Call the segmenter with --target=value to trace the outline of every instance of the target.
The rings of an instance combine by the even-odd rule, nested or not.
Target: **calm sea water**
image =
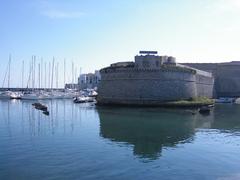
[[[112,180],[119,179],[147,179],[190,180],[194,179],[205,180],[212,180],[240,179],[240,105],[217,105],[209,116],[203,116],[199,114],[192,115],[191,111],[183,110],[175,110],[156,108],[122,108],[96,107],[91,104],[74,104],[70,101],[59,101],[43,101],[50,108],[50,115],[46,116],[32,107],[31,102],[25,101],[0,101],[0,180],[17,179],[52,179],[107,179]]]

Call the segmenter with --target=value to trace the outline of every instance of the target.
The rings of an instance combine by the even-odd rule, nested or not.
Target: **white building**
[[[100,83],[101,77],[99,71],[95,71],[95,73],[81,74],[78,79],[78,84],[80,89],[92,89],[97,88],[99,81]]]

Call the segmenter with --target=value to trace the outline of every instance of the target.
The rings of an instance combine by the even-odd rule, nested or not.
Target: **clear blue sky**
[[[61,86],[63,83],[63,59],[66,58],[68,70],[67,79],[71,80],[71,63],[73,60],[78,70],[82,67],[82,72],[89,72],[99,69],[117,61],[127,61],[132,60],[139,50],[158,50],[159,54],[175,56],[179,62],[220,62],[225,61],[240,60],[240,0],[120,0],[28,0],[9,0],[0,2],[0,59],[1,63],[0,70],[0,85],[1,87],[7,65],[9,53],[12,54],[12,74],[11,82],[12,86],[21,86],[21,66],[23,59],[27,65],[25,75],[25,85],[29,69],[29,64],[32,55],[36,55],[38,60],[51,61],[54,56],[59,63],[60,68],[59,77]]]

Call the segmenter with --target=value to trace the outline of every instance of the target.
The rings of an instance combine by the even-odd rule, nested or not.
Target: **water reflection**
[[[215,109],[214,113],[214,117],[215,121],[212,124],[211,128],[223,130],[226,130],[230,132],[239,132],[240,128],[240,106],[238,105],[230,105],[232,104],[225,105],[221,104],[223,105],[218,105]]]
[[[196,115],[196,127],[198,128],[202,128],[215,129],[221,131],[223,131],[229,133],[238,133],[240,130],[240,105],[228,104],[220,104],[216,105],[213,111],[210,116],[202,116],[199,114]]]
[[[74,126],[79,124],[83,116],[86,118],[88,118],[86,111],[91,111],[90,116],[96,113],[92,106],[88,104],[86,105],[79,105],[73,104],[71,100],[65,100],[43,101],[40,102],[48,107],[50,114],[49,116],[44,115],[41,111],[35,109],[32,105],[33,101],[25,101],[13,100],[9,101],[0,101],[0,111],[1,115],[0,120],[0,127],[3,131],[7,132],[8,136],[11,136],[12,132],[17,133],[25,134],[28,133],[32,136],[38,136],[50,134],[53,135],[57,133],[59,134],[63,133],[64,134],[72,134],[74,130]]]
[[[100,119],[100,133],[102,137],[109,139],[113,141],[124,142],[134,145],[133,151],[135,155],[146,158],[155,159],[159,157],[164,146],[168,146],[173,147],[177,144],[181,142],[187,142],[192,141],[194,134],[195,120],[188,114],[181,114],[179,117],[179,113],[174,111],[169,112],[165,111],[153,109],[124,109],[126,108],[118,109],[103,109],[99,108],[98,111]]]
[[[100,121],[100,135],[104,138],[106,138],[114,142],[125,142],[133,145],[133,152],[136,156],[144,158],[156,159],[160,156],[163,147],[176,147],[177,144],[182,143],[191,143],[194,139],[195,132],[199,129],[209,129],[211,128],[223,130],[230,130],[227,132],[233,132],[233,130],[239,130],[240,120],[237,118],[240,113],[238,106],[225,107],[225,106],[216,106],[214,111],[208,116],[203,116],[199,114],[192,115],[189,111],[181,110],[170,110],[154,108],[153,109],[145,108],[113,108],[109,109],[103,108],[98,108],[98,110]]]
[[[0,121],[0,131],[10,136],[26,135],[32,137],[38,136],[57,135],[66,136],[81,132],[85,129],[86,133],[86,138],[92,135],[86,128],[91,129],[90,125],[95,127],[95,132],[99,130],[100,136],[115,143],[127,143],[133,146],[133,154],[142,158],[157,159],[161,154],[163,147],[177,147],[178,144],[185,143],[190,143],[194,140],[197,129],[217,129],[221,132],[222,131],[239,135],[240,129],[240,106],[234,105],[217,105],[209,116],[203,116],[197,113],[193,116],[191,112],[184,110],[175,110],[155,108],[122,108],[96,107],[91,104],[79,105],[81,104],[73,104],[71,100],[67,101],[58,100],[52,101],[43,101],[42,103],[48,106],[50,113],[49,117],[45,115],[40,111],[33,109],[31,101],[18,101],[0,101],[0,110],[1,114]],[[83,120],[86,126],[81,126]]]

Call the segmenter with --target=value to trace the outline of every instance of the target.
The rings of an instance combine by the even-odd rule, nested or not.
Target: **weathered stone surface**
[[[202,70],[213,73],[214,78],[215,76],[214,92],[214,96],[217,97],[240,97],[240,62],[229,62],[227,63],[186,63],[182,64],[185,65]]]
[[[213,81],[214,81],[212,77],[207,77],[189,72],[180,72],[178,71],[174,72],[170,72],[159,69],[158,70],[138,69],[124,69],[107,72],[101,70],[101,81],[98,88],[98,103],[103,104],[125,104],[152,105],[156,105],[165,101],[171,101],[183,99],[187,99],[195,97],[200,96],[212,97],[213,87]]]
[[[97,100],[99,104],[114,104],[137,105],[159,105],[167,101],[172,101],[183,100],[203,96],[211,98],[213,94],[213,87],[214,79],[211,73],[192,68],[182,65],[177,64],[175,58],[170,56],[161,56],[150,54],[145,55],[139,55],[135,56],[135,62],[127,62],[115,63],[110,66],[100,70],[101,77],[101,81],[98,87],[98,95]]]

